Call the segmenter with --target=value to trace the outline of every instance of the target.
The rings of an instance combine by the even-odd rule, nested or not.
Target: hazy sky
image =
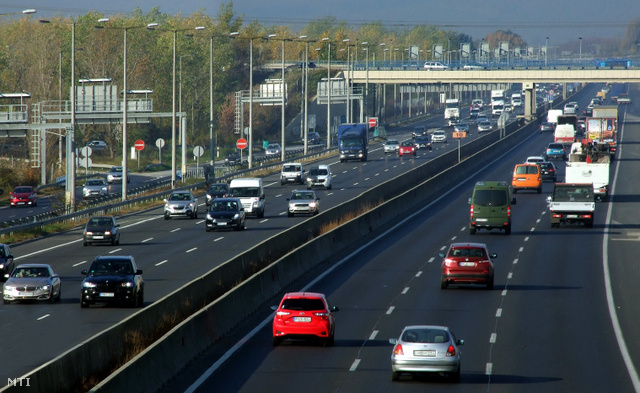
[[[630,20],[640,18],[640,2],[636,0],[537,0],[533,1],[501,0],[480,1],[476,0],[406,0],[402,2],[383,0],[235,0],[232,7],[237,15],[244,15],[247,21],[257,20],[263,24],[278,24],[289,25],[296,31],[310,21],[321,17],[332,16],[355,27],[371,21],[380,21],[388,27],[409,27],[417,25],[438,25],[442,28],[468,34],[475,40],[482,38],[486,34],[499,29],[509,29],[518,34],[531,46],[544,44],[545,38],[549,36],[549,46],[558,45],[582,38],[610,36],[623,37],[626,25]],[[14,0],[8,3],[0,1],[0,13],[16,12],[26,8],[37,8],[36,18],[46,18],[58,14],[63,16],[85,14],[91,11],[100,11],[107,15],[128,14],[137,7],[145,13],[157,6],[161,12],[173,15],[181,13],[186,16],[200,9],[210,16],[216,16],[222,4],[229,1],[211,0],[37,0]]]

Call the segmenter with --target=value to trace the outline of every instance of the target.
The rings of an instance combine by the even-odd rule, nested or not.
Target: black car
[[[230,197],[232,198],[217,198],[212,201],[207,214],[205,222],[205,227],[207,232],[218,229],[229,229],[231,228],[239,231],[245,229],[245,212],[242,204],[239,198]]]
[[[0,279],[6,280],[5,274],[10,276],[15,266],[14,263],[14,257],[11,252],[9,246],[5,244],[0,244]]]
[[[238,165],[241,163],[241,159],[239,154],[235,152],[231,152],[233,153],[228,153],[226,157],[225,158],[225,165]]]
[[[555,130],[555,124],[550,122],[542,122],[540,126],[540,131],[543,132],[554,132]]]
[[[98,216],[90,218],[85,227],[83,234],[83,245],[86,246],[95,243],[108,243],[112,245],[119,245],[120,241],[120,226],[112,216]]]
[[[87,276],[83,281],[81,287],[81,307],[85,308],[94,303],[114,303],[123,304],[133,307],[139,307],[143,306],[144,296],[144,283],[141,270],[139,270],[132,256],[98,256],[94,260],[88,270],[82,270],[81,274]]]
[[[226,197],[229,193],[229,185],[226,183],[212,183],[208,188],[206,194],[206,205],[209,206],[214,199],[219,198]]]
[[[415,144],[417,149],[425,149],[432,150],[431,139],[429,136],[425,135],[423,136],[419,136],[415,138]]]
[[[546,162],[539,162],[538,164],[541,170],[541,177],[543,181],[548,180],[555,182],[557,181],[557,172],[554,164],[550,162],[544,161]]]

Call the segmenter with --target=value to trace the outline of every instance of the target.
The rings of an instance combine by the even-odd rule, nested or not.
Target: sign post
[[[466,138],[466,132],[453,132],[452,135],[453,138],[458,140],[458,164],[461,160],[461,139]]]
[[[156,141],[156,146],[158,147],[159,151],[159,162],[161,165],[162,161],[161,154],[161,150],[164,146],[165,144],[165,140],[162,138],[158,138]]]
[[[135,149],[139,152],[143,150],[145,146],[145,144],[143,140],[137,140],[134,145]],[[137,157],[138,171],[140,167],[139,163],[140,159],[140,155],[138,152]],[[123,175],[123,182],[127,180],[126,179],[125,177],[128,175],[125,173]]]
[[[198,146],[194,147],[193,153],[196,158],[197,164],[197,168],[199,168],[199,158],[203,155],[204,151],[204,148],[201,146]]]
[[[243,138],[239,138],[236,143],[236,146],[239,150],[240,148],[240,162],[242,165],[242,152],[247,146],[247,140]]]

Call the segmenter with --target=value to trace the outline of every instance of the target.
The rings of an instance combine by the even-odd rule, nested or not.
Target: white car
[[[431,138],[432,143],[440,142],[443,143],[447,143],[447,138],[446,134],[444,130],[437,130],[432,133]]]
[[[283,164],[281,172],[281,186],[288,183],[305,184],[305,170],[303,164],[298,162],[294,162],[292,163],[287,163]]]
[[[526,159],[525,163],[538,163],[546,161],[543,156],[530,156]]]
[[[108,186],[106,181],[102,178],[97,178],[93,179],[88,179],[84,185],[83,190],[83,198],[87,199],[88,198],[100,197],[108,195]]]
[[[492,129],[492,125],[490,121],[486,120],[478,122],[477,126],[478,132],[482,132],[491,131]]]
[[[427,70],[445,70],[449,67],[439,62],[429,61],[428,61],[424,63],[423,68]]]
[[[332,175],[330,167],[327,165],[319,165],[317,166],[313,166],[307,171],[306,178],[307,189],[317,186],[323,187],[326,189],[332,189]]]
[[[393,153],[397,153],[399,149],[399,141],[397,140],[388,140],[383,144],[384,154]]]
[[[115,166],[111,168],[107,174],[107,182],[108,184],[112,184],[114,182],[122,182],[123,180],[123,167],[121,166]],[[127,171],[127,183],[130,183],[130,171]]]

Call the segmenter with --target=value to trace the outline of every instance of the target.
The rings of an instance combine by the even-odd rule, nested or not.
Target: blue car
[[[563,143],[550,143],[547,148],[544,155],[545,160],[557,159],[566,160],[567,158],[566,152]]]

